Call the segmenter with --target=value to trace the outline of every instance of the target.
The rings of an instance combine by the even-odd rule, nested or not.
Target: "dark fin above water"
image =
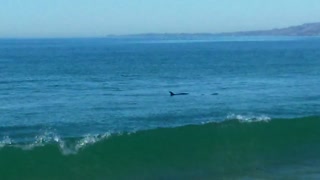
[[[174,93],[170,91],[169,92],[171,96],[178,95],[188,95],[190,93]]]
[[[187,95],[190,93],[174,93],[171,91],[169,91],[170,95],[170,96],[181,95]],[[215,96],[220,94],[218,93],[213,93],[210,95],[214,95]],[[205,95],[203,94],[202,94],[200,95]]]

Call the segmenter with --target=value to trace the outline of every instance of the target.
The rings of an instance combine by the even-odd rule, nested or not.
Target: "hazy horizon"
[[[289,0],[261,2],[258,0],[243,0],[236,2],[229,0],[224,1],[210,0],[193,1],[189,0],[182,2],[171,2],[167,0],[160,1],[148,0],[143,0],[132,2],[121,2],[113,0],[106,2],[102,0],[87,1],[83,0],[71,0],[67,1],[59,0],[52,2],[36,0],[31,0],[27,2],[19,0],[10,0],[2,3],[0,7],[0,38],[42,38],[87,37],[103,37],[109,35],[121,35],[155,33],[217,33],[243,31],[266,30],[276,28],[281,28],[308,23],[318,22],[320,18],[320,1],[313,0],[309,0],[308,3],[296,0]]]

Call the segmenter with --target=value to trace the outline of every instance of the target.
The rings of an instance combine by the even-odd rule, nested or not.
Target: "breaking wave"
[[[235,179],[240,177],[244,178],[273,179],[281,176],[286,177],[281,169],[298,166],[306,171],[299,171],[300,174],[290,173],[294,177],[305,177],[307,169],[312,167],[316,174],[320,172],[320,168],[313,167],[320,167],[320,130],[320,117],[308,117],[293,119],[271,119],[266,116],[252,117],[236,115],[229,115],[227,121],[171,128],[163,128],[139,131],[132,133],[106,133],[102,135],[90,135],[80,138],[61,138],[56,134],[48,132],[38,136],[34,142],[28,145],[15,144],[9,137],[4,137],[0,142],[1,146],[0,153],[0,179],[19,179],[23,175],[23,179],[41,179],[49,177],[53,179],[163,179],[201,179],[220,178]]]

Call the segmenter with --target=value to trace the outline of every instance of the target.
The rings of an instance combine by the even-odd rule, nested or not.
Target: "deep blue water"
[[[320,179],[320,132],[320,38],[290,37],[262,37],[256,38],[238,37],[204,40],[169,40],[73,39],[0,39],[0,179],[147,179],[249,179]],[[177,93],[190,93],[183,96],[170,96],[169,91]]]
[[[0,138],[5,137],[17,142],[32,140],[41,133],[53,132],[61,137],[80,137],[90,134],[102,134],[108,132],[130,132],[143,129],[153,129],[159,127],[172,127],[216,121],[220,121],[237,116],[244,119],[275,118],[293,118],[320,115],[320,38],[274,38],[270,40],[238,39],[226,41],[133,41],[101,39],[56,39],[0,40]],[[169,96],[169,91],[190,93],[186,96]]]

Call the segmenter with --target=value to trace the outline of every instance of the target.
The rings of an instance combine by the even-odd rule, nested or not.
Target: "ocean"
[[[91,38],[83,39],[0,39],[0,179],[102,179],[120,180],[143,179],[170,180],[183,179],[236,179],[243,180],[266,179],[320,179],[320,37],[219,37],[206,40],[166,40]],[[189,94],[170,96],[169,91]]]

